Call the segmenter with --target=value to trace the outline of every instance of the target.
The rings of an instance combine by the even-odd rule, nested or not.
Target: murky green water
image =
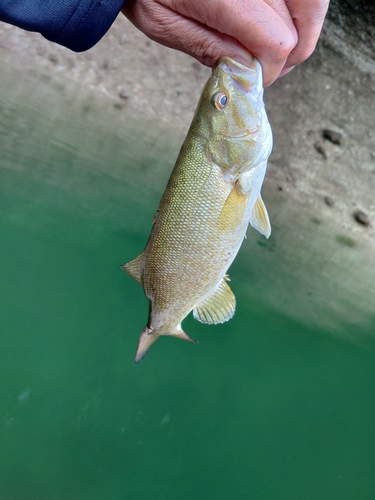
[[[200,342],[198,346],[170,338],[159,339],[140,366],[133,363],[139,333],[147,319],[147,302],[140,287],[118,269],[121,264],[137,255],[145,244],[156,207],[177,151],[176,138],[128,123],[106,101],[94,108],[88,98],[73,97],[68,88],[53,89],[47,80],[33,85],[30,99],[19,89],[8,89],[2,97],[0,183],[0,500],[192,499],[371,500],[375,497],[375,321],[370,309],[360,304],[370,304],[374,288],[363,294],[362,279],[348,283],[348,277],[331,279],[335,269],[349,262],[368,265],[367,276],[375,263],[337,234],[333,235],[342,264],[334,264],[309,227],[318,226],[315,218],[308,217],[296,233],[289,233],[282,211],[282,201],[271,201],[275,236],[267,243],[252,231],[230,273],[239,306],[235,318],[224,326],[208,327],[187,318],[183,328]],[[313,247],[315,252],[305,259],[305,249]],[[328,290],[334,308],[320,290]],[[349,310],[351,322],[343,313]]]

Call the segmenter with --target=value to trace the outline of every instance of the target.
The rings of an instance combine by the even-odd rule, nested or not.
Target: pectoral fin
[[[271,227],[267,210],[261,196],[259,196],[256,202],[255,202],[250,221],[251,226],[257,230],[267,238],[269,238],[271,231]]]
[[[232,318],[235,312],[235,304],[236,306],[235,296],[226,282],[227,278],[223,278],[218,288],[214,292],[214,293],[196,306],[193,310],[194,318],[203,323],[212,324],[216,324],[226,322]]]
[[[121,266],[121,269],[131,276],[134,279],[142,286],[142,282],[143,260],[143,251],[140,255],[131,261]]]
[[[222,210],[219,217],[219,229],[226,231],[232,230],[238,226],[243,219],[245,212],[249,194],[242,192],[241,184],[237,181],[234,185],[226,200]]]

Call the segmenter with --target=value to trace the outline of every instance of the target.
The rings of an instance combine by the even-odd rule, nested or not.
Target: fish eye
[[[226,93],[222,92],[217,92],[212,95],[212,96],[210,100],[210,103],[212,107],[218,110],[220,110],[224,109],[227,104],[228,101],[228,97]]]

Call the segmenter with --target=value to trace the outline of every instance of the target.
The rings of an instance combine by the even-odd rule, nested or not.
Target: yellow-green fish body
[[[234,260],[244,238],[249,223],[268,237],[271,229],[266,209],[260,195],[268,158],[272,148],[272,135],[264,107],[261,67],[257,60],[248,68],[226,57],[222,59],[205,86],[198,107],[155,217],[153,226],[146,248],[140,256],[122,267],[141,284],[150,303],[149,321],[140,337],[136,360],[140,361],[154,341],[161,335],[169,335],[191,340],[181,328],[181,321],[193,310],[194,317],[204,323],[221,323],[230,319],[235,311],[235,298],[227,283],[226,271]]]

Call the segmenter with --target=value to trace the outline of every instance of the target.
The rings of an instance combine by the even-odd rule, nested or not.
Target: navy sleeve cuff
[[[30,31],[37,31],[49,40],[57,43],[77,52],[88,50],[98,42],[106,33],[118,15],[125,0],[0,0],[0,19],[4,21]]]

